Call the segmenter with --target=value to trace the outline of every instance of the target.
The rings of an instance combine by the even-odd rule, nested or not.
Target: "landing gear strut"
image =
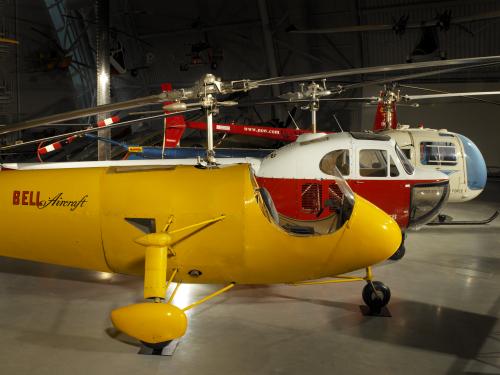
[[[366,275],[363,277],[349,276],[334,276],[333,279],[316,281],[310,281],[294,283],[293,285],[317,285],[337,283],[341,283],[362,281],[367,282],[362,292],[362,297],[367,307],[363,306],[360,306],[363,315],[376,316],[390,317],[391,315],[386,306],[389,302],[391,297],[390,289],[386,285],[379,281],[373,281],[373,276],[371,267],[366,267]]]
[[[224,219],[225,215],[221,216],[173,230],[169,230],[174,218],[170,217],[162,231],[147,234],[135,240],[136,243],[145,247],[144,297],[148,302],[138,303],[115,309],[111,313],[111,319],[114,326],[122,332],[140,341],[153,352],[148,354],[162,354],[163,350],[173,341],[183,336],[187,328],[187,317],[185,312],[234,287],[233,283],[188,306],[181,308],[174,306],[172,302],[181,282],[179,281],[167,301],[166,294],[169,287],[176,277],[179,269],[172,269],[167,284],[168,257],[176,257],[174,237],[179,241],[189,235],[193,235],[192,230],[200,231]],[[180,232],[188,232],[187,236],[179,236]]]

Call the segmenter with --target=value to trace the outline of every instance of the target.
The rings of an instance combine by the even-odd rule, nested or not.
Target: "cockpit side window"
[[[420,158],[421,164],[426,165],[436,165],[453,166],[457,165],[457,156],[456,149],[455,145],[451,142],[432,142],[429,141],[425,142],[420,142]]]
[[[366,149],[360,151],[359,156],[359,168],[360,176],[367,177],[386,177],[388,174],[387,155],[387,151],[385,150]]]
[[[343,176],[348,176],[350,173],[350,165],[349,150],[336,150],[326,154],[320,161],[320,170],[324,173],[330,175],[335,175],[334,168],[337,167],[340,172]]]

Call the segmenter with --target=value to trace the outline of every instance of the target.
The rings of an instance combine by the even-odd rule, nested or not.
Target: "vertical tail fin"
[[[166,148],[170,148],[179,146],[180,140],[186,128],[185,119],[183,115],[175,115],[164,118],[165,129],[164,140]],[[161,85],[162,91],[171,91],[173,86],[169,83],[165,83]],[[172,102],[166,102],[163,104],[169,104]],[[167,110],[165,113],[169,113]]]

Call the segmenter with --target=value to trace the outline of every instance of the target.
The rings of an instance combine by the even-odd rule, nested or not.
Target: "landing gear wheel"
[[[362,295],[363,300],[370,310],[376,313],[380,312],[381,309],[387,305],[390,300],[391,294],[390,289],[386,285],[379,281],[375,281],[371,282],[368,282],[366,286],[363,288]]]
[[[156,343],[149,343],[142,341],[141,342],[143,345],[153,350],[153,355],[161,355],[162,352],[165,347],[169,345],[172,341],[168,341]]]
[[[406,252],[404,243],[402,243],[398,249],[396,251],[389,259],[392,260],[399,260],[403,258]]]

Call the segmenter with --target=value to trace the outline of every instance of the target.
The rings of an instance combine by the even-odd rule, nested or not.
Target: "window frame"
[[[419,142],[419,161],[420,165],[427,167],[456,167],[459,163],[459,152],[456,151],[460,149],[455,142],[447,141],[423,140]],[[437,154],[439,160],[434,160],[428,161],[424,163],[423,157],[424,155],[423,148],[437,148]],[[445,154],[440,154],[440,148],[450,148],[453,147],[455,159],[452,161],[447,161],[442,159],[441,156]],[[437,145],[444,143],[446,145]],[[429,154],[435,156],[436,154]]]
[[[324,159],[329,155],[335,152],[342,151],[347,152],[347,155],[349,160],[348,164],[349,170],[347,174],[343,174],[340,170],[336,164],[335,165],[343,177],[348,177],[352,175],[352,162],[351,149],[347,148],[341,148],[333,150],[332,150],[323,155],[320,160],[318,166],[321,172],[326,175],[329,176],[335,176],[335,175],[332,170],[332,173],[328,173],[324,170],[323,170],[321,166]]]
[[[376,146],[367,147],[359,146],[357,152],[356,169],[357,175],[361,178],[371,178],[375,179],[386,178],[390,177],[389,157],[390,155],[389,150],[385,147],[374,147]],[[378,151],[385,152],[385,158],[386,172],[384,176],[367,176],[361,174],[361,151]],[[401,173],[401,171],[397,170]]]

